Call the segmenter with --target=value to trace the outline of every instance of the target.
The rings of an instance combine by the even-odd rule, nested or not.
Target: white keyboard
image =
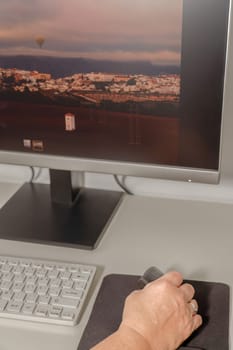
[[[0,317],[59,324],[73,326],[79,321],[82,309],[96,271],[96,267],[84,264],[68,263],[23,258],[0,256]]]

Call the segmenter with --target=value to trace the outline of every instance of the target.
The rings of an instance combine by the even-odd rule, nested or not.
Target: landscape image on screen
[[[37,0],[30,2],[23,0],[0,1],[1,6],[0,21],[0,145],[1,149],[102,159],[176,165],[178,153],[180,114],[180,79],[182,28],[182,0],[100,0],[72,0],[68,2],[63,0]]]

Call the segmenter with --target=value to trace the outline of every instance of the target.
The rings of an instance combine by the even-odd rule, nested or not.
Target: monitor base
[[[73,246],[77,248],[94,249],[99,242],[109,221],[118,205],[122,196],[122,192],[82,188],[79,190],[78,199],[70,206],[63,203],[58,203],[51,201],[50,190],[50,185],[45,184],[25,183],[0,211],[0,238],[12,240],[34,242],[46,244],[69,246]]]

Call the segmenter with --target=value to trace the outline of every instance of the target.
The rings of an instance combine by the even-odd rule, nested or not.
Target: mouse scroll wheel
[[[157,267],[151,266],[153,267],[148,268],[140,278],[139,277],[138,283],[138,287],[141,288],[142,288],[147,284],[157,279],[163,275],[163,274]]]

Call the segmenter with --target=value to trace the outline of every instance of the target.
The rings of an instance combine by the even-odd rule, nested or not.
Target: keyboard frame
[[[33,315],[21,313],[23,306],[21,307],[19,312],[10,312],[6,310],[7,304],[9,307],[9,300],[3,310],[0,309],[0,318],[12,319],[35,322],[69,326],[75,326],[80,321],[85,305],[88,300],[88,296],[94,279],[96,275],[97,266],[85,263],[63,261],[59,260],[53,260],[21,257],[17,256],[10,256],[0,255],[0,306],[2,299],[3,289],[1,288],[3,280],[2,279],[3,275],[7,275],[8,272],[2,271],[2,268],[8,261],[12,267],[9,272],[18,275],[12,270],[17,266],[23,266],[24,268],[20,274],[24,274],[26,268],[31,266],[33,264],[34,271],[38,272],[40,268],[44,268],[47,271],[44,277],[48,274],[48,271],[53,271],[56,266],[59,272],[58,277],[61,272],[69,271],[71,275],[75,274],[75,270],[82,268],[90,271],[90,275],[88,279],[79,303],[77,307],[67,307],[64,309],[72,310],[75,314],[73,320],[57,317],[53,317],[33,314]],[[35,305],[34,312],[38,305],[46,305],[35,301]],[[51,298],[62,298],[59,292],[59,296],[50,296]],[[10,291],[13,286],[13,278],[9,289]],[[69,297],[65,300],[72,300],[76,298]],[[38,282],[40,276],[35,276]],[[38,284],[35,289],[36,291],[38,288]],[[25,273],[25,281],[27,276]],[[76,282],[73,279],[73,284]],[[63,288],[64,291],[67,288]],[[78,276],[76,280],[78,281]],[[24,301],[26,297],[22,300]],[[23,288],[24,291],[25,286]]]

